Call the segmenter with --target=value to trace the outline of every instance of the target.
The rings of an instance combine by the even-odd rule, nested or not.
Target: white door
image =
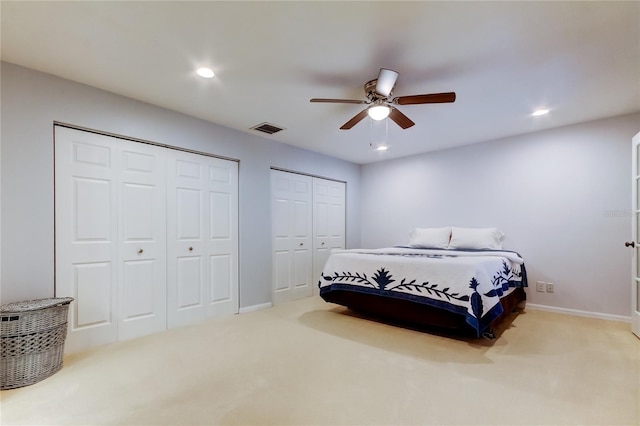
[[[165,155],[166,149],[146,144],[114,139],[118,143],[119,167],[118,214],[117,218],[119,239],[118,254],[119,277],[118,282],[118,340],[124,340],[149,334],[166,329],[166,195],[165,176],[166,160]]]
[[[56,126],[55,131],[55,233],[56,295],[74,297],[69,316],[69,332],[66,344],[67,353],[99,345],[140,336],[210,317],[230,315],[238,312],[238,163]]]
[[[207,317],[238,313],[238,278],[237,265],[238,237],[237,163],[174,150],[169,156],[167,175],[167,192],[168,208],[167,212],[168,300],[168,327],[175,327],[200,321]]]
[[[345,248],[345,218],[346,212],[345,207],[346,183],[317,178],[313,178],[313,234],[314,238],[313,247],[313,282],[314,294],[319,294],[318,283],[323,268],[332,249],[337,248]]]
[[[298,299],[312,295],[312,177],[279,171],[272,169],[271,174],[272,202],[272,227],[273,245],[272,270],[273,300],[274,304],[289,300]]]
[[[640,337],[640,252],[640,192],[640,132],[633,137],[632,168],[632,209],[633,213],[632,220],[632,231],[633,241],[625,243],[628,246],[634,247],[632,266],[632,311],[631,309],[632,329],[633,333]]]
[[[71,352],[117,340],[118,315],[117,310],[118,254],[117,210],[118,162],[117,148],[113,138],[59,127],[55,127],[55,229],[56,297],[74,297],[69,314],[69,332],[66,343],[66,350]]]
[[[208,206],[206,244],[206,266],[209,270],[206,294],[206,316],[210,318],[228,316],[239,312],[238,284],[238,162],[208,157],[204,157],[205,161],[205,198]]]
[[[166,193],[164,181],[165,157],[161,148],[82,131],[57,126],[55,132],[56,296],[74,296],[75,302],[71,305],[68,344],[67,351],[71,352],[97,345],[149,334],[166,328],[166,222],[165,217]]]

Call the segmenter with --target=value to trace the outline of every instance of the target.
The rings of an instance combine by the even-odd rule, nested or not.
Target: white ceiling
[[[287,129],[267,138],[362,164],[605,117],[640,111],[640,2],[256,2],[1,2],[1,59],[244,131],[264,135],[249,128],[265,121]],[[364,99],[363,83],[376,77],[381,66],[401,73],[394,90],[394,96],[455,91],[458,99],[452,104],[410,105],[397,107],[417,124],[405,131],[389,121],[387,138],[391,150],[381,154],[370,149],[371,140],[385,137],[385,125],[372,126],[369,117],[347,132],[338,128],[362,109],[363,105],[309,103],[311,97]],[[198,66],[210,66],[216,73],[215,79],[205,80],[193,73]],[[552,111],[548,116],[533,118],[529,113],[543,105]]]

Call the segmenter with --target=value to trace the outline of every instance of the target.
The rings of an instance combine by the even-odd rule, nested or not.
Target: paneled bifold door
[[[313,287],[315,295],[319,293],[318,282],[322,271],[332,249],[337,248],[345,249],[346,213],[345,209],[346,183],[318,178],[313,178],[313,234],[314,238],[313,245]]]
[[[169,161],[169,169],[167,174],[168,264],[168,304],[169,326],[180,326],[206,318],[230,315],[238,312],[237,287],[238,278],[237,249],[237,210],[238,200],[237,163],[184,152],[174,151]]]
[[[70,352],[106,343],[133,338],[211,317],[238,313],[238,286],[237,163],[63,127],[55,126],[55,192],[56,296],[74,296],[69,315],[69,332],[65,349]]]
[[[273,304],[310,296],[316,292],[320,273],[332,248],[345,248],[345,183],[277,170],[271,170],[273,261],[272,268]]]

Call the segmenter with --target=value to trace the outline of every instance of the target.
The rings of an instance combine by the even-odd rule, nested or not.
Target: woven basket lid
[[[0,305],[0,313],[16,313],[39,310],[66,304],[68,304],[75,299],[68,297],[63,297],[61,298],[50,298],[16,302]]]

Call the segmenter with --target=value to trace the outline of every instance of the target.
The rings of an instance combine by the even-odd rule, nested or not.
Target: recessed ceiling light
[[[540,116],[545,115],[549,113],[549,109],[539,109],[535,111],[530,115],[535,116]]]
[[[388,147],[383,145],[376,147],[376,151],[384,151],[388,150]]]
[[[197,74],[204,78],[210,78],[214,77],[215,74],[214,73],[210,68],[203,67],[196,70]]]

